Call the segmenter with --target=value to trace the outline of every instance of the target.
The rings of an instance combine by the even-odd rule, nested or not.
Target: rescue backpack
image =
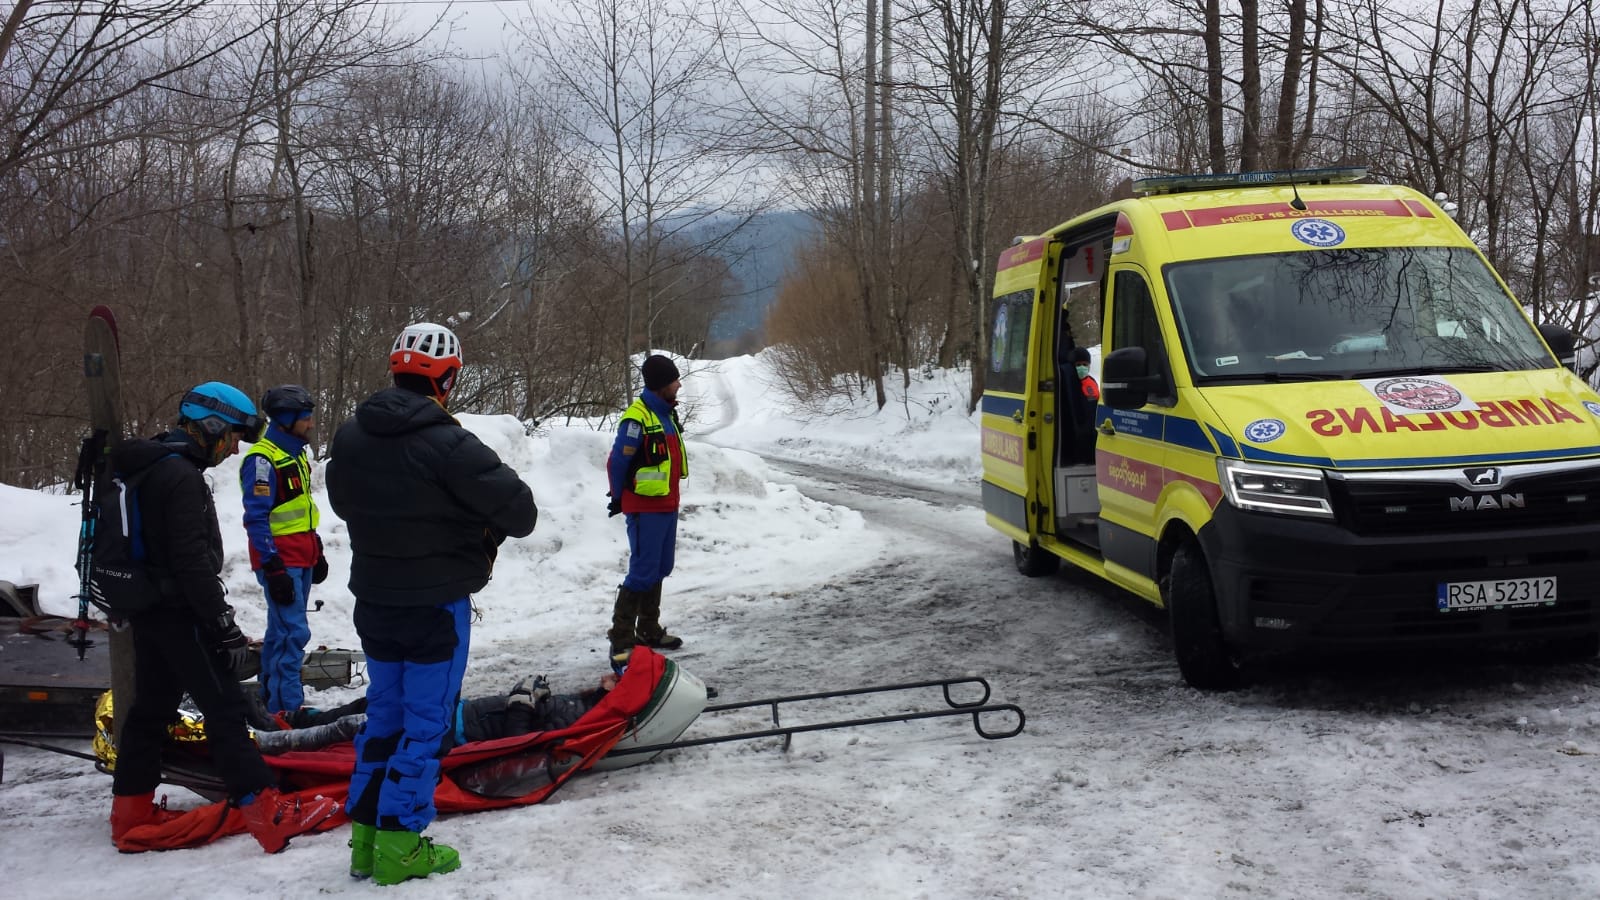
[[[153,464],[129,475],[113,474],[99,498],[91,538],[90,571],[88,578],[90,600],[110,617],[119,618],[151,608],[160,598],[159,584],[147,561],[147,550],[143,536],[138,487],[153,468]]]

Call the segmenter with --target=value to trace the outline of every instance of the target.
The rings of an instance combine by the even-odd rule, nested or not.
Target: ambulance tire
[[[1190,685],[1201,690],[1224,691],[1238,687],[1241,681],[1241,673],[1223,638],[1214,587],[1207,563],[1197,542],[1191,539],[1179,546],[1172,560],[1167,597],[1169,619],[1175,655],[1183,678]]]
[[[1013,541],[1014,560],[1018,571],[1026,577],[1042,577],[1054,574],[1059,568],[1060,558],[1041,548],[1033,541],[1026,545]]]

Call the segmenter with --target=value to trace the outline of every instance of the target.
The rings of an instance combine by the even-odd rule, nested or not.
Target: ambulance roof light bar
[[[1228,188],[1279,185],[1302,185],[1348,183],[1359,181],[1367,177],[1366,166],[1350,167],[1330,167],[1313,169],[1215,174],[1194,174],[1146,178],[1135,181],[1132,186],[1133,193],[1143,196],[1180,193]]]

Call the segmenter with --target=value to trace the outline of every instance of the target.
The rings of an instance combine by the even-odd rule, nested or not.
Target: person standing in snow
[[[267,420],[266,431],[241,461],[240,477],[244,509],[243,523],[247,533],[251,563],[267,597],[267,625],[262,645],[260,682],[267,711],[293,717],[305,703],[300,671],[310,633],[306,610],[311,586],[324,582],[329,571],[317,529],[320,514],[312,497],[308,440],[314,424],[314,401],[308,389],[290,383],[268,389],[260,407]]]
[[[368,662],[367,720],[355,740],[356,762],[346,807],[353,824],[350,874],[387,885],[460,868],[458,851],[421,836],[436,814],[432,796],[439,778],[439,759],[449,748],[469,644],[472,593],[486,586],[499,545],[509,536],[524,537],[534,530],[538,513],[530,489],[497,455],[447,413],[445,405],[463,364],[457,335],[441,325],[421,323],[407,327],[395,340],[389,360],[394,386],[371,395],[335,434],[326,475],[331,508],[347,523],[353,552],[350,587],[355,596],[354,622]]]
[[[615,599],[612,624],[608,634],[613,668],[621,671],[634,645],[671,650],[683,646],[682,638],[669,633],[660,623],[662,581],[672,572],[680,501],[679,481],[687,476],[687,456],[676,406],[681,383],[678,369],[669,357],[651,354],[640,366],[645,388],[622,415],[607,465],[609,492],[608,515],[624,514],[630,554],[628,571]]]
[[[160,595],[148,609],[129,616],[135,653],[134,672],[135,696],[118,740],[110,822],[113,842],[128,852],[143,847],[131,840],[140,828],[164,825],[181,814],[153,805],[154,791],[160,782],[162,750],[184,694],[188,694],[205,717],[210,754],[252,834],[267,852],[280,852],[292,837],[312,829],[339,810],[336,800],[320,798],[301,804],[282,795],[246,730],[246,702],[236,674],[247,657],[247,641],[236,624],[222,585],[223,546],[211,490],[202,473],[237,452],[241,434],[254,434],[259,426],[255,405],[238,389],[220,382],[206,382],[183,395],[177,427],[148,440],[130,440],[117,447],[111,455],[111,468],[123,479],[142,472],[137,504],[146,562]]]

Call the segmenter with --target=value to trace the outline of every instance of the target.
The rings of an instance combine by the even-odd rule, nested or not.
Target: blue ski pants
[[[641,592],[649,590],[662,582],[673,570],[678,512],[626,513],[626,526],[630,552],[629,568],[622,585],[629,590]]]
[[[310,638],[307,609],[312,573],[311,568],[287,568],[294,585],[294,602],[280,606],[266,596],[267,624],[262,644],[260,682],[266,707],[269,712],[294,712],[304,705],[304,695],[301,674],[305,648]],[[257,570],[257,580],[266,591],[265,575]]]
[[[356,760],[346,811],[354,821],[387,830],[423,831],[437,815],[432,796],[439,779],[439,759],[451,748],[454,719],[469,648],[471,604],[466,597],[434,607],[384,607],[357,601],[354,620],[368,662],[367,719],[355,741]]]

